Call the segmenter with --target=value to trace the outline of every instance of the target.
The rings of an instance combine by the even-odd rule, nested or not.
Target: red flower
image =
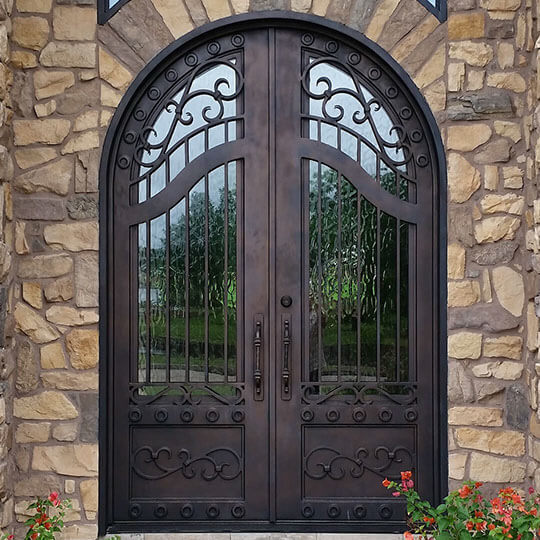
[[[382,484],[386,489],[390,484],[390,482],[386,477],[382,483]]]
[[[38,537],[38,533],[34,533],[33,535],[32,533],[31,540],[36,540]]]
[[[471,494],[472,492],[471,488],[467,485],[465,485],[460,489],[459,490],[459,494],[461,498],[465,498]]]
[[[423,519],[427,524],[432,525],[435,521],[436,520],[432,517],[425,516]]]
[[[529,487],[528,491],[531,496],[534,492],[534,488],[533,487]]]
[[[411,479],[412,477],[412,472],[410,471],[404,471],[402,472],[401,473],[401,477],[402,481],[406,481]]]
[[[49,495],[48,499],[51,503],[52,502],[55,507],[59,505],[60,501],[59,497],[58,492],[53,492]]]
[[[404,535],[404,539],[407,540],[414,540],[414,538],[413,534],[409,532],[405,532]]]
[[[400,495],[400,493],[398,492],[394,492],[393,491],[392,496],[397,497],[401,496]]]

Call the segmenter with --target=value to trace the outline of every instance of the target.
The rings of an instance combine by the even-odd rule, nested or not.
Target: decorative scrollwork
[[[320,405],[332,399],[339,399],[344,403],[350,405],[371,405],[377,402],[384,401],[393,403],[399,405],[409,405],[415,403],[417,398],[416,386],[412,384],[387,384],[371,383],[361,384],[355,383],[327,384],[323,387],[318,383],[306,383],[302,385],[302,399],[304,403],[314,405]]]
[[[208,399],[224,405],[240,405],[244,403],[244,385],[237,383],[228,383],[227,388],[232,392],[229,394],[223,394],[223,384],[219,388],[210,384],[187,384],[177,383],[166,385],[147,385],[143,383],[130,384],[130,400],[133,405],[148,405],[160,403],[164,401],[168,404],[180,406],[189,406],[200,405],[203,401]]]
[[[191,452],[183,447],[174,454],[168,447],[162,447],[156,450],[149,446],[143,446],[136,450],[133,456],[132,470],[140,477],[146,480],[159,480],[179,472],[188,480],[197,476],[209,482],[218,478],[228,481],[233,480],[243,473],[243,461],[240,455],[232,449],[226,447],[213,449],[202,456],[192,457]]]
[[[133,159],[139,165],[152,171],[157,169],[181,143],[183,139],[179,141],[173,140],[178,124],[185,126],[193,125],[195,121],[194,113],[188,110],[195,99],[204,100],[204,104],[196,109],[200,116],[199,123],[210,125],[221,121],[225,114],[225,103],[235,101],[244,89],[244,78],[239,66],[230,61],[218,58],[214,58],[193,69],[182,91],[164,105],[163,111],[173,115],[165,133],[159,133],[154,125],[144,127],[139,135],[139,142],[135,148]],[[206,88],[198,87],[201,76],[206,75],[213,69],[223,67],[230,73],[230,77],[222,76],[216,76],[215,80],[209,81]],[[152,137],[156,138],[156,142],[151,142]]]
[[[317,480],[327,477],[336,480],[344,478],[347,473],[354,478],[360,478],[367,470],[381,477],[386,476],[391,479],[399,479],[400,472],[404,466],[412,467],[414,460],[412,453],[406,447],[400,446],[391,449],[379,445],[373,452],[371,460],[370,451],[362,447],[357,449],[352,457],[328,447],[318,447],[311,451],[304,459],[304,472],[308,477]],[[390,470],[394,464],[400,465],[394,471]]]
[[[389,164],[398,167],[406,164],[412,159],[412,153],[406,132],[402,124],[388,125],[388,134],[381,133],[381,122],[377,120],[375,113],[380,110],[384,111],[383,105],[379,99],[365,95],[372,96],[360,83],[357,76],[351,67],[334,57],[324,56],[313,60],[306,66],[301,78],[302,87],[307,96],[313,100],[321,103],[322,118],[333,123],[342,124],[345,118],[349,124],[359,126],[363,124],[369,125],[376,145],[357,131],[355,133],[360,139]],[[354,89],[341,86],[335,87],[336,81],[329,75],[313,75],[321,64],[331,66],[343,72],[354,85]],[[372,68],[369,73],[370,79],[377,79],[381,76],[379,68]],[[401,110],[400,116],[405,119]],[[387,114],[389,122],[391,117]]]

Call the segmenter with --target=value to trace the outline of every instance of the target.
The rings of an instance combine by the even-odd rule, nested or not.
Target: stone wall
[[[113,112],[131,80],[157,52],[192,28],[234,13],[275,8],[314,13],[356,28],[385,48],[409,72],[433,109],[447,147],[449,183],[449,264],[448,269],[450,474],[452,486],[467,477],[494,484],[509,482],[527,488],[533,480],[540,489],[540,418],[537,414],[540,365],[537,360],[538,324],[534,303],[540,270],[540,207],[535,180],[540,151],[535,151],[538,124],[536,66],[537,6],[529,0],[450,0],[449,21],[442,25],[414,0],[137,0],[132,0],[103,27],[96,28],[94,0],[15,0],[11,38],[13,143],[3,134],[0,142],[11,149],[15,164],[11,210],[9,158],[0,146],[0,202],[1,223],[8,220],[0,239],[15,248],[11,255],[16,275],[9,303],[9,249],[0,246],[0,286],[3,309],[12,307],[16,328],[17,355],[13,406],[16,479],[12,484],[17,521],[24,521],[28,498],[56,489],[74,502],[65,539],[95,538],[97,503],[97,288],[97,172],[101,141]],[[0,343],[5,366],[0,375],[8,378],[12,341]],[[0,100],[5,97],[9,72],[0,64]],[[2,50],[9,24],[0,25],[0,62],[8,55]],[[6,456],[1,441],[8,439],[6,426],[0,422],[0,458]],[[0,464],[0,500],[11,500],[3,488],[3,470]],[[0,106],[0,124],[7,108]],[[0,400],[0,421],[6,417]]]

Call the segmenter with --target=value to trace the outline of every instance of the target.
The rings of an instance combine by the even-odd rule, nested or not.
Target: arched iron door
[[[404,527],[404,506],[381,486],[383,478],[398,478],[401,470],[412,470],[422,494],[436,500],[445,487],[443,406],[445,377],[438,363],[444,350],[441,292],[441,154],[434,124],[408,78],[373,44],[311,17],[276,13],[238,17],[196,32],[167,49],[138,77],[118,110],[108,135],[102,169],[102,344],[101,529],[113,531],[173,530],[398,531]]]

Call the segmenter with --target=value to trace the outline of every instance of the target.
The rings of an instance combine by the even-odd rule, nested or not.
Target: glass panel
[[[182,143],[170,156],[169,160],[170,174],[170,180],[173,181],[178,174],[185,168],[185,147]]]
[[[166,182],[166,163],[164,162],[151,176],[151,190],[150,197],[154,196],[165,188]]]
[[[188,145],[189,153],[189,162],[193,161],[193,160],[204,153],[205,149],[205,134],[206,133],[202,132],[189,139]]]
[[[208,130],[208,148],[212,148],[221,144],[225,143],[225,125],[221,124],[213,127]]]
[[[227,204],[226,211],[227,235],[226,288],[226,300],[225,304],[226,310],[225,354],[228,380],[231,382],[237,382],[237,268],[237,173],[238,175],[236,161],[228,164],[227,185]]]
[[[396,173],[389,168],[383,161],[379,161],[379,165],[380,169],[379,173],[381,186],[387,191],[395,195],[397,191],[397,178]]]
[[[147,200],[147,180],[145,179],[138,183],[138,202],[141,203]]]
[[[170,224],[169,285],[170,334],[171,381],[176,382],[185,381],[186,369],[185,346],[186,315],[185,311],[186,301],[186,276],[185,269],[186,247],[186,228],[185,199],[182,199],[177,205],[170,210]]]
[[[148,269],[147,262],[147,227],[145,222],[138,225],[138,314],[137,318],[138,336],[138,357],[137,361],[138,381],[143,382],[147,380],[146,366],[148,349],[147,344],[147,322],[149,322],[147,318],[147,273]]]
[[[336,127],[326,123],[321,123],[321,142],[329,145],[335,148],[337,148],[338,135],[338,131]]]
[[[205,354],[206,335],[205,318],[206,295],[205,282],[205,261],[206,247],[205,243],[206,233],[206,198],[205,181],[203,177],[193,188],[189,194],[189,372],[188,376],[190,380],[198,382],[205,380],[206,359]]]
[[[150,285],[149,290],[150,312],[150,340],[151,372],[150,381],[155,382],[167,381],[166,334],[166,299],[167,295],[166,248],[166,215],[164,214],[150,221],[150,258],[149,265]]]

